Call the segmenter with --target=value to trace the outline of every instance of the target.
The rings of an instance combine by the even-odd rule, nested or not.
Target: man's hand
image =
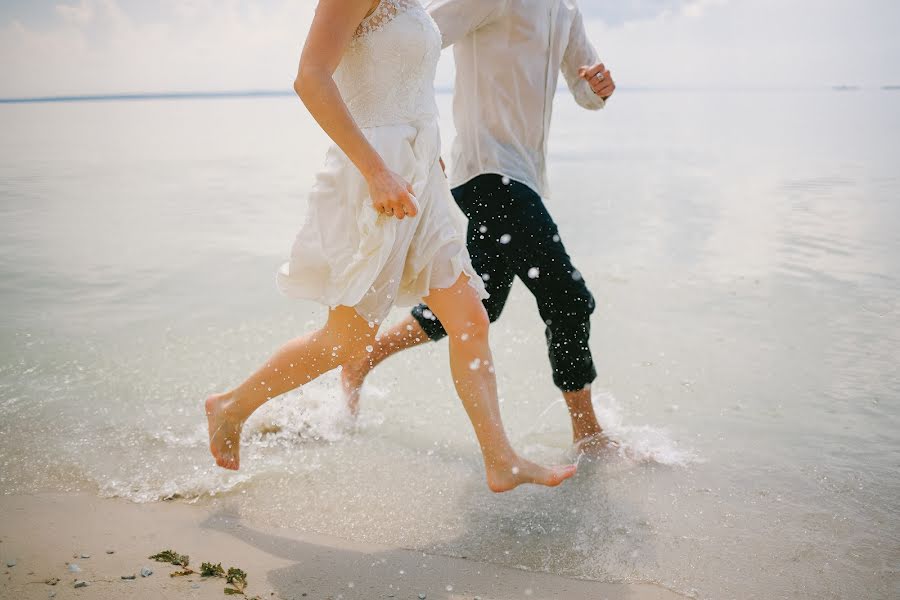
[[[579,76],[583,79],[588,82],[595,94],[599,96],[605,101],[615,92],[615,84],[610,72],[601,62],[596,65],[592,66],[584,66],[579,69]]]

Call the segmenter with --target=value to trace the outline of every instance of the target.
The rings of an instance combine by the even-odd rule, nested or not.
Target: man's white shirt
[[[591,110],[603,108],[605,103],[578,74],[579,68],[599,63],[598,54],[587,38],[581,13],[574,0],[433,0],[427,7],[442,33],[444,48],[453,44],[456,70],[453,111],[457,134],[452,146],[449,173],[451,187],[459,186],[482,174],[499,174],[525,184],[544,197],[549,196],[546,161],[549,130],[555,93],[561,71],[577,103]]]

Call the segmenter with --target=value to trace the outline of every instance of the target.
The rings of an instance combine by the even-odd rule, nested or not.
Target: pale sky
[[[203,91],[291,88],[300,50],[316,2],[312,0],[1,0],[0,11],[0,97],[132,92]],[[621,87],[818,87],[844,83],[866,86],[900,85],[900,0],[580,0],[590,35]],[[451,84],[452,63],[446,55],[439,73],[439,85]]]

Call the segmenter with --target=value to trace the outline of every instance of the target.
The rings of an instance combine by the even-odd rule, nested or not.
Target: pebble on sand
[[[75,582],[74,587],[77,588],[83,588],[88,586],[89,585],[87,581],[81,580],[79,580]]]
[[[146,567],[142,567],[140,573],[142,577],[147,577],[152,576],[153,572],[150,568]]]
[[[74,573],[81,572],[81,569],[78,565],[74,563],[70,563],[68,566],[68,571]]]
[[[113,554],[116,552],[113,550],[106,550],[106,554]]]
[[[132,574],[130,575],[122,575],[121,578],[123,580],[134,580],[136,579],[136,575]]]
[[[11,559],[6,562],[6,566],[10,568],[15,567],[17,563],[18,562],[14,559]]]
[[[87,559],[91,558],[91,555],[89,554],[81,554],[80,557],[82,559]]]
[[[424,593],[419,593],[418,596],[419,600],[425,600],[426,598],[426,594]]]

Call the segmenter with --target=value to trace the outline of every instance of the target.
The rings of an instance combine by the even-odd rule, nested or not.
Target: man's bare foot
[[[341,375],[341,384],[348,407],[352,416],[357,417],[359,410],[359,405],[360,393],[366,376],[371,369],[368,357],[358,360],[352,361],[342,366]]]
[[[598,457],[605,453],[618,448],[618,443],[608,437],[603,432],[599,432],[577,438],[574,442],[573,449],[576,454],[583,455],[592,458]]]
[[[216,394],[207,398],[205,402],[205,410],[208,420],[208,427],[211,452],[215,459],[218,466],[231,470],[238,470],[240,461],[240,436],[244,420],[230,414],[228,410],[233,401],[229,394]]]
[[[494,464],[487,467],[487,477],[488,487],[495,493],[507,492],[523,484],[533,484],[554,487],[558,485],[575,474],[577,467],[573,465],[549,467],[543,467],[519,457],[515,458],[507,464],[501,465]]]

